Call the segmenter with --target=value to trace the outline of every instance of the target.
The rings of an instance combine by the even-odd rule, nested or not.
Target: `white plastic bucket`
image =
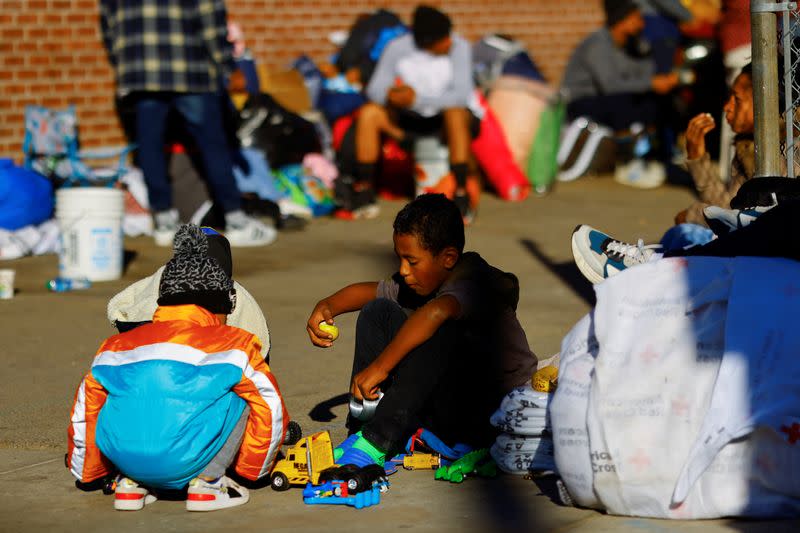
[[[447,147],[442,145],[437,137],[422,137],[416,141],[414,152],[416,166],[415,173],[416,195],[420,195],[437,186],[442,179],[450,172],[449,159],[449,151]]]
[[[67,278],[87,278],[92,281],[103,281],[121,278],[123,262],[123,243],[122,222],[124,211],[124,192],[118,189],[95,187],[60,188],[56,194],[56,215],[61,235],[61,248],[59,256],[59,276]]]

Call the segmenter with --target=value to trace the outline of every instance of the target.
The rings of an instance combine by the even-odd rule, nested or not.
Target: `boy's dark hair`
[[[418,197],[403,208],[396,216],[393,226],[395,234],[410,235],[415,235],[423,248],[436,255],[443,251],[446,247],[453,246],[459,253],[463,252],[465,240],[463,218],[457,206],[443,194],[425,194]]]
[[[435,8],[425,5],[420,5],[414,10],[412,21],[412,33],[416,46],[421,49],[426,49],[442,39],[449,37],[452,27],[452,23],[449,17],[444,13]]]
[[[740,74],[744,74],[750,77],[750,78],[752,82],[753,77],[752,70],[752,62],[751,62],[742,67]]]

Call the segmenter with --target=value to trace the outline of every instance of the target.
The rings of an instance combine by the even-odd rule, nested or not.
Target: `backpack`
[[[391,37],[396,35],[398,26],[404,26],[397,14],[384,9],[380,9],[372,14],[356,21],[352,27],[347,40],[340,51],[335,64],[340,73],[344,73],[355,66],[360,70],[362,86],[366,86],[373,73],[383,47],[387,44]],[[391,30],[381,38],[382,30]]]
[[[263,93],[249,97],[239,115],[239,124],[237,128],[237,135],[243,147],[257,148],[266,154],[266,158],[273,167],[301,163],[306,154],[322,152],[322,147],[317,130],[314,124],[280,105],[268,94]]]

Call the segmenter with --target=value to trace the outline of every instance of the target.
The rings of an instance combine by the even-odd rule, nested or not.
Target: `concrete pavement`
[[[101,340],[115,332],[105,318],[105,307],[110,297],[128,284],[149,274],[170,257],[170,250],[156,248],[148,238],[126,239],[126,248],[135,254],[122,280],[96,284],[90,290],[56,294],[46,292],[45,281],[58,274],[55,255],[4,262],[1,267],[16,268],[18,294],[12,301],[0,301],[0,351],[4,378],[0,398],[0,531],[112,530],[199,531],[222,528],[239,531],[288,530],[366,531],[403,529],[437,531],[475,530],[608,531],[797,531],[800,522],[727,521],[671,522],[605,516],[599,512],[556,506],[528,479],[505,477],[495,480],[469,480],[460,486],[434,481],[432,473],[400,472],[391,479],[393,486],[379,507],[358,511],[349,508],[304,506],[298,489],[278,494],[267,488],[251,491],[251,502],[235,511],[206,514],[187,514],[181,502],[160,501],[137,513],[113,512],[111,497],[78,491],[63,464],[68,416],[74,392]],[[337,318],[342,335],[332,350],[313,348],[305,334],[305,321],[317,300],[350,282],[380,279],[397,268],[392,249],[391,221],[402,202],[384,202],[381,216],[375,220],[349,223],[330,219],[315,220],[304,232],[284,234],[269,248],[234,250],[234,277],[254,295],[266,313],[272,337],[271,366],[280,383],[289,411],[307,433],[330,428],[335,442],[343,437],[344,404],[333,405],[327,418],[326,402],[346,392],[352,358],[354,315]],[[624,239],[657,239],[677,212],[692,200],[687,190],[670,186],[647,192],[623,187],[606,178],[590,178],[561,186],[549,196],[511,205],[485,195],[476,224],[467,231],[467,249],[477,250],[494,265],[517,274],[522,285],[518,314],[534,351],[542,358],[557,353],[561,338],[590,307],[594,294],[572,263],[569,238],[576,223],[590,223]]]

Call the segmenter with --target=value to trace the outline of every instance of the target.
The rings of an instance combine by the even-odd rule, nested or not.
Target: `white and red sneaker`
[[[200,478],[195,478],[190,481],[186,503],[187,511],[213,511],[243,505],[249,501],[249,494],[248,490],[226,476],[222,477],[213,482],[206,481]]]
[[[140,510],[147,504],[155,502],[158,499],[152,494],[146,488],[142,487],[136,482],[126,477],[119,476],[115,482],[115,492],[114,509],[122,511],[136,511]]]

